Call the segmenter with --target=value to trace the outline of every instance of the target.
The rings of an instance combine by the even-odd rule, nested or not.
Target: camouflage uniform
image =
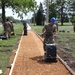
[[[57,29],[57,26],[54,24],[52,27],[49,23],[49,25],[45,25],[44,30],[45,28],[45,31],[44,36],[45,34],[44,43],[43,41],[44,46],[45,47],[45,43],[54,43],[54,39],[53,34]],[[46,49],[44,47],[44,50]]]
[[[50,26],[51,25],[46,25],[45,28],[46,32],[45,33],[45,37],[44,42],[47,42],[49,38],[49,42],[54,42],[53,36],[53,32],[55,32],[56,28],[57,30],[56,25]]]
[[[9,38],[10,38],[11,34],[10,35],[11,31],[11,23],[8,21],[4,23],[4,32],[6,33],[6,37]]]

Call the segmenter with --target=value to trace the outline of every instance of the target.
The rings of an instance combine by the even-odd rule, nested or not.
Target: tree
[[[63,22],[66,21],[70,21],[70,17],[71,18],[74,13],[75,15],[74,11],[75,13],[75,3],[74,5],[75,1],[73,0],[56,0],[57,7],[56,5],[57,12],[60,16],[61,20],[61,25],[63,25]]]
[[[41,2],[40,5],[40,6],[37,12],[36,19],[36,24],[39,25],[43,25],[45,20],[45,17],[43,7]]]
[[[75,13],[75,0],[49,0],[49,19],[52,17],[56,17],[61,23],[62,26],[64,22],[66,22],[70,21],[70,19],[73,13],[74,15]],[[47,3],[45,2],[44,2],[45,4]],[[45,0],[45,1],[46,1],[47,0]]]
[[[2,21],[4,24],[5,20],[5,16],[6,18],[5,13],[5,8],[9,7],[12,8],[12,11],[18,13],[18,17],[19,15],[22,19],[23,17],[23,13],[26,14],[28,13],[26,12],[30,12],[28,11],[33,10],[34,6],[34,2],[36,4],[35,0],[0,0],[0,6],[2,10]]]
[[[10,16],[6,18],[10,18],[8,19],[14,23],[19,23],[20,21],[21,20],[15,19],[11,16]]]
[[[56,10],[58,14],[59,15],[60,15],[61,26],[62,24],[63,26],[64,19],[67,12],[64,11],[67,10],[66,6],[67,8],[66,2],[68,1],[64,0],[56,0]]]
[[[1,15],[2,16],[0,13],[0,21],[2,21]]]
[[[49,21],[52,17],[56,17],[56,12],[55,7],[56,7],[55,3],[51,3],[49,6],[49,12],[50,10],[49,15]]]
[[[75,14],[73,14],[71,20],[72,23],[75,22]]]
[[[71,8],[73,12],[72,16],[74,14],[75,16],[75,1],[74,1],[72,2],[71,3]]]

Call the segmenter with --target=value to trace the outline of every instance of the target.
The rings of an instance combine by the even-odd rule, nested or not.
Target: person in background
[[[45,45],[45,43],[49,42],[50,43],[54,43],[54,36],[52,36],[56,33],[57,29],[57,26],[55,24],[56,20],[53,16],[50,20],[50,23],[49,24],[44,26],[42,30],[42,34],[44,35],[44,40],[43,44]]]
[[[73,30],[75,33],[75,22],[74,20],[72,24],[73,26]]]
[[[7,18],[5,23],[4,24],[4,32],[8,40],[9,38],[10,40],[11,33],[10,35],[11,31],[11,24],[8,18]]]
[[[10,21],[11,25],[11,35],[14,35],[14,28],[13,23],[14,22]]]
[[[27,35],[27,24],[28,23],[24,22],[23,23],[24,29],[23,27],[24,31],[24,35]]]

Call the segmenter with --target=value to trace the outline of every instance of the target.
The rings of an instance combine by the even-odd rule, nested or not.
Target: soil
[[[75,72],[75,57],[72,56],[72,53],[75,53],[75,50],[71,48],[71,45],[67,46],[61,43],[56,41],[57,46],[58,50],[58,55],[69,65],[71,69]],[[55,39],[55,40],[59,39],[58,35]],[[72,43],[73,40],[68,41]],[[74,42],[73,41],[73,43],[74,43]],[[69,44],[69,43],[68,42],[68,44]]]
[[[69,54],[61,50],[58,50],[58,55],[69,65],[71,69],[75,72],[75,58],[73,57]]]
[[[28,35],[27,36],[23,36],[22,39],[21,43],[17,57],[14,67],[12,73],[12,75],[61,75],[59,74],[64,75],[71,75],[67,69],[65,67],[59,60],[58,58],[57,61],[58,62],[45,62],[44,60],[44,56],[43,43],[42,42],[33,31],[28,31]],[[58,50],[58,55],[59,53],[62,58],[62,53],[64,53]],[[13,60],[13,57],[12,58]]]

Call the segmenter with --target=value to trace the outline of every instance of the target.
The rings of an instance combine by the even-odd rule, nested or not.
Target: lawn
[[[17,50],[17,49],[19,42],[20,39],[22,34],[23,28],[23,26],[19,24],[15,25],[17,24],[14,25],[14,29],[15,35],[13,36],[11,36],[11,38],[7,40],[0,40],[0,69],[4,72],[0,75],[4,75],[5,71],[10,64],[9,59],[10,61],[10,57],[13,53],[13,50]],[[3,27],[0,26],[0,34],[4,33],[3,32]]]
[[[42,30],[43,26],[34,26],[32,23],[31,28],[39,34],[43,33],[42,32]]]

